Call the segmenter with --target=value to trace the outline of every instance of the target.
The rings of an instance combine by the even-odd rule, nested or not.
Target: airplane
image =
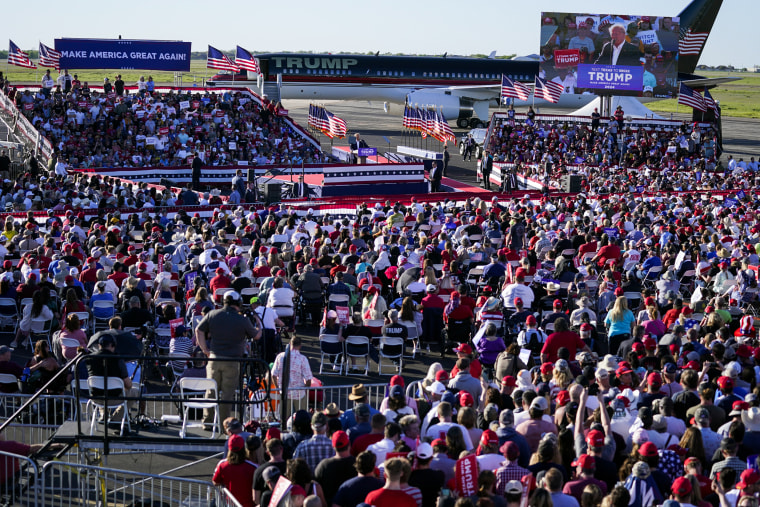
[[[498,107],[500,103],[500,88],[502,75],[532,86],[535,77],[539,72],[539,61],[535,59],[496,59],[493,52],[488,58],[455,57],[450,55],[436,56],[397,56],[338,54],[269,53],[255,55],[259,63],[260,74],[244,70],[237,74],[221,73],[210,78],[208,85],[242,84],[254,82],[263,90],[278,86],[280,99],[333,100],[356,100],[379,101],[396,104],[435,108],[441,111],[448,120],[455,120],[459,128],[475,128],[483,125],[488,118],[489,106]],[[693,88],[706,89],[737,78],[704,78],[693,74],[715,19],[722,4],[722,0],[693,0],[679,15],[681,31],[678,40],[682,42],[687,33],[702,35],[697,41],[699,48],[678,56],[678,80]],[[556,104],[530,96],[527,101],[514,100],[515,106],[533,105],[567,109],[577,109],[594,100],[598,95],[588,92],[583,94],[563,93]],[[636,97],[643,102],[658,99],[647,97]]]

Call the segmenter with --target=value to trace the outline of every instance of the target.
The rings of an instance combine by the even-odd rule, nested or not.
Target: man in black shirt
[[[104,333],[98,341],[99,347],[98,351],[90,355],[86,364],[89,377],[114,377],[122,379],[124,386],[124,390],[123,394],[120,390],[109,390],[108,395],[117,398],[123,396],[134,398],[140,395],[139,388],[133,385],[132,380],[128,373],[125,361],[115,354],[116,346],[116,338],[115,334],[109,333]],[[118,330],[121,326],[121,320],[117,317],[111,320],[119,322],[109,322],[110,328]],[[117,420],[121,418],[121,413],[122,409],[120,406],[113,414],[112,420]],[[130,411],[134,405],[136,400],[131,400],[126,403]],[[101,396],[105,393],[94,391],[90,395],[97,396]]]
[[[192,169],[192,188],[197,191],[200,190],[200,179],[202,166],[203,162],[200,157],[198,152],[196,152],[191,165]]]
[[[443,471],[439,470],[434,470],[430,468],[430,463],[433,457],[433,450],[431,445],[426,442],[420,443],[416,451],[417,463],[416,469],[412,471],[408,482],[410,486],[418,487],[422,494],[422,507],[434,507],[436,504],[436,500],[445,482],[445,475]]]
[[[362,451],[356,458],[355,467],[358,473],[358,476],[347,481],[340,486],[332,501],[332,505],[336,505],[340,507],[354,507],[364,502],[364,500],[369,493],[384,486],[384,481],[374,476],[373,473],[375,468],[376,456],[370,451]]]
[[[271,456],[270,460],[257,468],[254,474],[253,483],[254,499],[257,505],[262,505],[262,495],[268,491],[264,473],[267,470],[273,468],[279,470],[280,474],[284,474],[286,470],[286,463],[283,457],[283,444],[280,439],[275,438],[266,441],[266,451]],[[274,482],[278,481],[275,477]]]
[[[129,300],[129,308],[121,314],[122,321],[122,325],[127,328],[139,328],[145,324],[153,321],[153,314],[149,310],[141,308],[141,302],[138,296],[132,296]]]
[[[115,91],[118,97],[119,96],[123,96],[124,92],[125,83],[124,82],[121,75],[117,75],[114,84]]]
[[[354,466],[356,459],[350,453],[350,441],[346,432],[342,431],[336,431],[331,438],[333,447],[336,452],[336,456],[324,460],[319,463],[315,470],[315,478],[322,486],[325,499],[328,505],[332,505],[332,501],[340,486],[347,481],[357,476],[357,472]]]
[[[7,153],[7,150],[3,149],[0,153],[0,174],[5,178],[9,178],[11,161]]]

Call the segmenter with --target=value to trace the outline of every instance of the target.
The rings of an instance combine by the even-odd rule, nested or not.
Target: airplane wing
[[[743,79],[740,77],[721,77],[719,78],[705,78],[687,79],[682,81],[685,85],[693,89],[710,89],[715,87],[715,86],[729,82],[737,81]]]

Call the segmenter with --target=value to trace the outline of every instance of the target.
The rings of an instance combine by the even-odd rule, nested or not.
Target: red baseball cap
[[[581,454],[578,458],[571,463],[572,466],[580,466],[584,469],[590,469],[595,467],[595,458],[587,454]]]
[[[678,477],[673,483],[671,489],[672,493],[678,496],[684,496],[689,495],[692,491],[692,485],[689,479],[685,477]]]
[[[480,441],[482,445],[491,445],[498,444],[499,439],[495,432],[489,429],[487,429],[482,433]]]
[[[445,370],[440,370],[436,373],[435,377],[435,381],[445,381],[449,379],[449,375],[447,371]]]
[[[469,344],[465,343],[461,343],[458,347],[454,349],[455,352],[463,354],[472,354],[472,348]]]
[[[391,377],[389,384],[391,386],[396,386],[396,385],[404,387],[405,385],[404,378],[399,375],[395,375]]]
[[[533,315],[529,315],[526,319],[526,325],[532,326],[537,324],[537,320],[535,316]]]
[[[644,347],[649,350],[655,350],[657,347],[657,342],[654,338],[648,337],[643,340]]]
[[[516,377],[510,375],[506,375],[508,376],[503,377],[502,382],[503,385],[509,387],[516,387],[517,384]]]
[[[540,372],[543,374],[551,374],[553,370],[553,363],[549,362],[548,362],[541,364]]]
[[[593,447],[603,447],[604,443],[604,435],[601,431],[597,430],[590,430],[586,438],[586,442],[588,446]]]
[[[350,443],[350,439],[345,431],[340,430],[333,433],[332,438],[332,443],[333,447],[337,449],[349,447]]]
[[[645,306],[655,306],[656,303],[654,298],[650,296],[650,297],[645,298],[644,302],[645,304]]]
[[[736,352],[736,356],[743,358],[747,358],[751,357],[752,353],[752,349],[747,345],[746,344],[742,344],[737,347]]]
[[[234,434],[229,437],[228,442],[228,448],[233,451],[240,451],[245,449],[245,440],[240,434]]]
[[[757,469],[751,468],[743,471],[740,477],[740,481],[736,485],[736,489],[744,489],[751,485],[753,485],[760,481],[760,473]]]
[[[647,384],[651,386],[661,386],[663,382],[661,374],[658,372],[651,372],[647,377]]]
[[[727,376],[721,376],[717,378],[717,383],[720,389],[731,389],[735,386],[734,385],[733,379]]]
[[[639,352],[643,352],[645,349],[644,343],[640,342],[634,342],[631,347],[633,351],[639,353]]]
[[[515,306],[524,304],[522,298],[518,297],[517,296],[514,300],[514,302]]]
[[[628,373],[632,373],[633,370],[628,366],[627,365],[621,364],[617,369],[616,371],[616,375],[619,376]]]
[[[553,307],[557,308],[558,307],[562,307],[563,302],[559,299],[555,299],[553,303]]]
[[[475,401],[472,395],[468,392],[461,392],[459,400],[461,408],[462,407],[472,407],[475,405]]]
[[[684,369],[691,369],[696,371],[700,371],[700,364],[698,361],[692,360],[694,361],[689,361],[684,367]]]
[[[562,390],[557,393],[556,397],[556,401],[558,406],[564,406],[568,404],[570,400],[570,396],[568,391],[566,390]]]
[[[266,433],[265,436],[265,440],[278,439],[280,439],[281,435],[281,432],[279,428],[269,428]]]
[[[434,447],[439,446],[443,447],[447,447],[447,444],[445,439],[439,438],[433,440],[431,445]]]
[[[638,452],[640,456],[647,457],[652,457],[658,455],[658,450],[656,446],[653,442],[648,441],[642,444],[639,448]]]
[[[624,291],[621,287],[617,287],[614,292],[615,296],[619,297],[624,295]]]

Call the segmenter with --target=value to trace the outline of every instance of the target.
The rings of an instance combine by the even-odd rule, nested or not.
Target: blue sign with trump
[[[166,41],[107,39],[65,39],[55,39],[55,50],[61,53],[60,60],[60,69],[115,69],[126,70],[130,69],[145,70],[182,71],[190,71],[191,42],[178,41]]]
[[[580,64],[578,67],[578,87],[595,89],[637,92],[643,90],[643,67],[594,64]]]

